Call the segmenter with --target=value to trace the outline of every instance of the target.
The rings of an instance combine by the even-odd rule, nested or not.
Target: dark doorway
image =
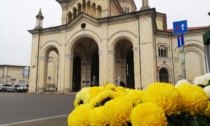
[[[96,52],[92,55],[91,62],[91,86],[99,86],[99,56],[98,51],[94,51]]]
[[[127,88],[133,88],[134,89],[135,88],[134,73],[134,66],[133,55],[133,51],[132,50],[130,51],[129,52],[126,57],[126,84]]]
[[[73,63],[73,77],[72,90],[75,91],[79,91],[81,88],[81,60],[79,56],[74,56]]]
[[[160,82],[164,82],[169,83],[169,79],[168,72],[165,68],[161,68],[160,73],[159,71],[159,76]]]

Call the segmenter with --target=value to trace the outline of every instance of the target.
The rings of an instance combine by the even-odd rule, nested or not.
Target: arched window
[[[92,5],[92,16],[95,17],[96,17],[96,6],[94,2]]]
[[[82,6],[79,2],[78,5],[78,15],[82,10]]]
[[[167,48],[165,45],[160,45],[158,48],[158,53],[159,57],[168,57],[168,53]]]
[[[75,18],[77,14],[77,9],[75,8],[73,8],[73,18]]]
[[[68,22],[72,20],[72,13],[70,11],[68,14]]]
[[[98,6],[97,9],[97,18],[101,18],[102,16],[102,10],[101,6]]]

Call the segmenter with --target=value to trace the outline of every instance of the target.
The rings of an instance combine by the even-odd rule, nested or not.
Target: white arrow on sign
[[[182,26],[182,30],[184,30],[185,25],[182,23],[181,28]]]

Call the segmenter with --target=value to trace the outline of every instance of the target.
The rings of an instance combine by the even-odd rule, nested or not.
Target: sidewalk
[[[8,126],[67,126],[67,117],[59,117],[60,118],[45,119],[47,120],[34,121],[25,123],[21,123],[17,124],[7,125]]]

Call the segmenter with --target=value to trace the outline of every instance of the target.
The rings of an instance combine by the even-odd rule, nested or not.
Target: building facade
[[[204,51],[204,46],[202,36],[209,27],[189,28],[189,32],[185,34],[185,44],[184,48],[185,60],[184,65],[180,60],[180,50],[177,46],[177,36],[173,34],[172,30],[167,30],[166,14],[156,12],[155,8],[150,8],[148,4],[148,0],[142,0],[142,5],[141,10],[136,11],[136,6],[133,0],[56,0],[61,5],[62,9],[61,25],[56,27],[42,28],[42,22],[44,18],[40,10],[37,16],[37,23],[35,28],[29,31],[32,35],[32,46],[30,72],[30,83],[29,92],[46,92],[50,86],[55,87],[55,91],[63,93],[80,90],[83,87],[102,85],[107,81],[118,85],[120,81],[124,81],[129,88],[141,89],[145,88],[150,84],[157,81],[175,83],[186,75],[186,77],[190,82],[197,76],[202,75],[206,73],[206,67]]]
[[[28,66],[24,66],[10,65],[0,65],[0,84],[29,84],[29,68]]]

